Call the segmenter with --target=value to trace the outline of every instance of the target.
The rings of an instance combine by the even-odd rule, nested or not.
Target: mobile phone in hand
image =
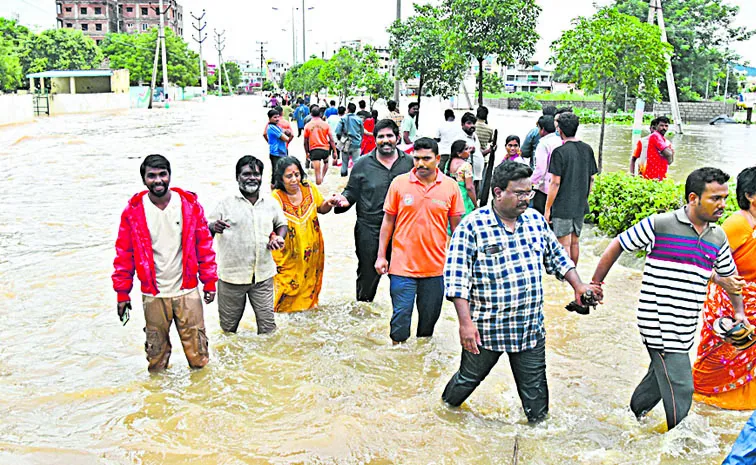
[[[120,318],[123,326],[124,325],[125,326],[128,321],[129,321],[130,317],[131,304],[130,303],[126,303],[124,307],[124,312],[122,316]]]

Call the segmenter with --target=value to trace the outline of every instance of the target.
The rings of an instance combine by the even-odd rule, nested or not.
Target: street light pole
[[[162,49],[161,53],[162,59],[163,83],[164,93],[167,103],[168,99],[168,85],[167,62],[166,40],[165,31],[165,22],[164,18],[167,11],[163,9],[163,0],[159,0],[159,8],[160,12],[159,21],[159,33],[161,37],[162,45]]]
[[[400,82],[397,77],[398,63],[398,58],[394,60],[394,76],[395,80],[394,89],[394,100],[399,106]],[[396,19],[401,21],[401,0],[397,0],[396,7]]]

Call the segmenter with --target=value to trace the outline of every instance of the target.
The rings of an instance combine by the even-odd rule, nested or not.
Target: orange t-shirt
[[[330,146],[328,135],[331,129],[328,123],[319,118],[314,118],[304,127],[304,137],[309,139],[309,146],[310,150],[315,149],[329,150]]]
[[[739,274],[748,281],[756,282],[756,236],[756,228],[751,227],[747,219],[741,213],[735,213],[725,220],[722,227],[727,236],[730,247],[733,253],[733,257]]]
[[[415,278],[421,278],[442,276],[446,258],[447,228],[450,217],[465,215],[465,207],[458,184],[453,180],[437,170],[436,181],[427,187],[419,181],[413,168],[409,173],[396,177],[390,185],[384,205],[384,212],[396,216],[392,242],[392,253],[389,274]]]

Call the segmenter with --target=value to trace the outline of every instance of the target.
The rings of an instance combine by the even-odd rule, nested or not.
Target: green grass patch
[[[532,97],[537,100],[570,101],[601,101],[601,95],[583,95],[567,92],[546,92],[519,92],[507,93],[509,92],[492,93],[484,92],[484,98],[521,98]]]

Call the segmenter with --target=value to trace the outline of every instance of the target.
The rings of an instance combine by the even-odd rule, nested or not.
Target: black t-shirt
[[[356,115],[360,117],[363,121],[371,117],[371,113],[369,111],[365,110],[361,110],[357,112]]]
[[[588,198],[591,178],[598,172],[593,150],[591,146],[581,141],[569,141],[553,150],[549,168],[550,173],[561,177],[559,190],[551,210],[551,217],[567,219],[581,218],[588,213]]]

